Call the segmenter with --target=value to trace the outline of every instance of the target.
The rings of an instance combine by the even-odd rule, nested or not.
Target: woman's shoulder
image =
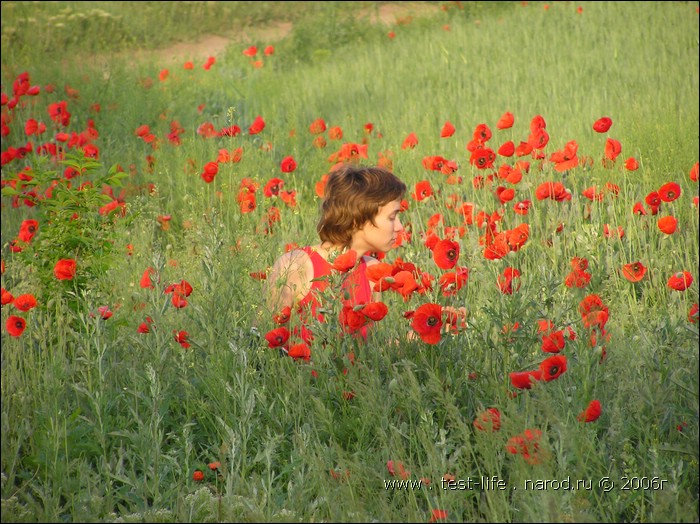
[[[273,269],[282,270],[302,269],[312,262],[306,248],[297,248],[286,252],[278,257],[273,265]]]
[[[378,259],[370,255],[364,255],[362,258],[367,267],[380,263]]]

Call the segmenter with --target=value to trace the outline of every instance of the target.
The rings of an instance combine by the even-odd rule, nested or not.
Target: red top
[[[323,313],[316,313],[320,304],[316,292],[325,290],[329,283],[326,279],[315,280],[332,274],[333,268],[313,247],[307,246],[301,249],[311,258],[313,266],[313,279],[311,289],[298,304],[297,310],[302,316],[305,310],[311,309],[311,314],[320,321],[324,321]],[[342,291],[349,294],[349,299],[343,299],[344,303],[352,306],[363,303],[368,303],[372,301],[372,293],[369,281],[366,274],[367,265],[363,257],[360,262],[347,276],[342,285]],[[361,332],[366,339],[367,326],[362,326]]]

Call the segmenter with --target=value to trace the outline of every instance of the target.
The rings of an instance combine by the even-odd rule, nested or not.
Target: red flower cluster
[[[586,271],[588,267],[588,260],[584,258],[574,257],[571,261],[571,265],[572,269],[566,277],[565,280],[565,285],[570,288],[574,287],[579,288],[583,288],[587,286],[590,281],[592,274]]]
[[[547,382],[557,379],[562,374],[567,370],[567,358],[563,355],[554,355],[541,362],[539,369],[519,372],[511,372],[509,375],[512,385],[518,389],[530,389],[534,383],[541,380]]]
[[[511,437],[506,444],[506,450],[510,453],[516,455],[520,454],[528,464],[537,464],[540,460],[539,451],[540,453],[540,441],[543,433],[538,429],[526,429],[522,434]]]

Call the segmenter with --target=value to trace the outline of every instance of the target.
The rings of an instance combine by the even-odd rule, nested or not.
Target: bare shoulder
[[[366,255],[362,257],[366,265],[366,269],[380,263],[380,261],[374,257]],[[376,291],[372,291],[372,302],[378,302],[382,300],[381,292]]]
[[[268,306],[271,311],[279,311],[286,306],[292,307],[295,303],[302,299],[310,289],[313,276],[313,264],[307,253],[299,248],[282,254],[274,263],[267,277],[266,291]]]
[[[373,257],[368,255],[363,255],[363,260],[367,266],[368,267],[379,263],[379,260]]]
[[[272,267],[272,271],[277,273],[296,272],[306,268],[312,262],[309,256],[303,249],[295,249],[287,252],[278,257]]]

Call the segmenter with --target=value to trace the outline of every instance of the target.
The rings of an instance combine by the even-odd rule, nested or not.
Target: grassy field
[[[384,2],[2,2],[2,522],[466,521],[497,522],[698,522],[698,221],[699,81],[698,2],[414,2],[388,25],[375,22]],[[383,260],[418,286],[413,292],[398,286],[381,294],[388,310],[363,345],[340,330],[337,297],[329,292],[327,323],[313,323],[312,360],[290,358],[268,342],[278,324],[263,302],[265,272],[285,249],[317,242],[315,227],[323,178],[339,160],[389,166],[407,185],[404,236]],[[466,324],[437,342],[405,337],[413,329],[410,314],[430,305],[467,308]],[[185,55],[179,63],[161,61],[164,48],[208,35],[230,38],[227,50],[206,60]],[[460,253],[454,268],[439,267],[430,246],[437,239],[454,241]],[[278,22],[293,24],[284,36],[258,30]]]

